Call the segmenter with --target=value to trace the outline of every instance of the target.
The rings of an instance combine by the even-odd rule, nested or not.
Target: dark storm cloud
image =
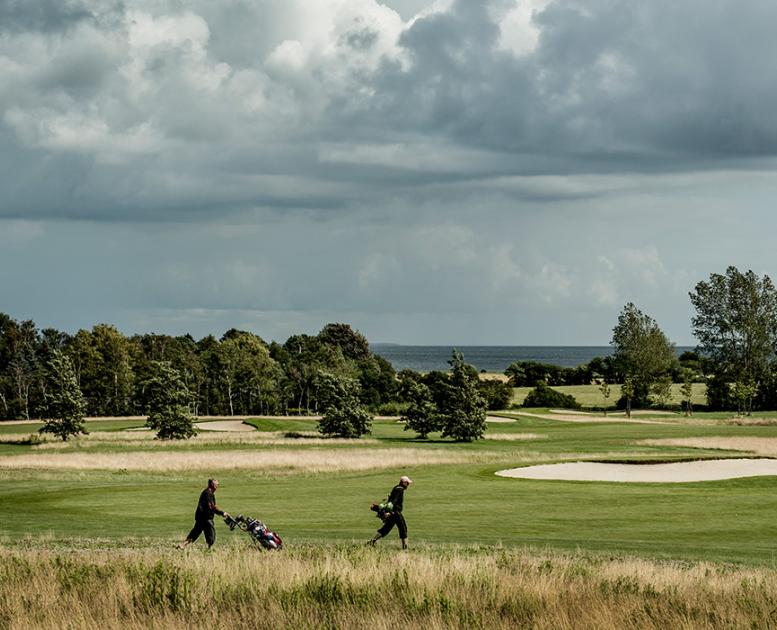
[[[458,0],[450,11],[419,20],[401,36],[400,44],[411,53],[414,64],[408,72],[396,64],[386,64],[379,77],[375,111],[391,119],[394,127],[410,126],[420,133],[438,133],[468,144],[518,152],[580,159],[578,166],[567,165],[571,172],[585,167],[587,154],[615,166],[626,155],[625,168],[638,169],[643,158],[648,167],[663,155],[671,159],[673,169],[681,158],[689,169],[696,158],[771,155],[777,151],[777,124],[770,105],[777,99],[777,67],[770,62],[777,50],[771,27],[777,19],[777,6],[769,2],[750,3],[693,1],[637,3],[603,0],[582,3],[556,0],[535,16],[540,41],[534,53],[518,58],[497,48],[499,31],[490,19],[489,5]]]
[[[0,0],[0,32],[21,32],[32,31],[55,32],[62,31],[79,22],[91,18],[92,14],[86,3],[78,0]]]
[[[409,208],[434,198],[475,197],[488,185],[494,194],[520,202],[584,199],[607,194],[608,188],[578,190],[514,179],[560,175],[684,172],[733,166],[777,154],[777,121],[771,105],[777,100],[777,43],[769,27],[777,21],[777,5],[763,0],[742,4],[732,0],[640,3],[610,0],[535,2],[532,28],[537,44],[526,47],[507,27],[515,2],[458,0],[407,22],[373,0],[313,3],[273,0],[180,3],[162,0],[139,0],[124,2],[0,2],[0,84],[0,126],[3,199],[0,216],[153,221],[203,220],[210,209],[218,216],[270,208],[279,212],[320,209],[327,218],[340,212],[373,215],[401,200]]]

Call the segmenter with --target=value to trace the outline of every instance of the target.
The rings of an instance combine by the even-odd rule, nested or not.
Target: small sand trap
[[[675,483],[709,481],[758,476],[777,476],[777,459],[726,459],[724,460],[706,460],[687,462],[656,464],[614,464],[595,462],[577,462],[523,467],[498,471],[496,475],[504,477],[549,480],[624,482],[635,483]]]
[[[239,420],[227,420],[223,421],[200,422],[194,424],[198,430],[209,431],[243,432],[253,432],[257,429],[251,425],[246,424]]]

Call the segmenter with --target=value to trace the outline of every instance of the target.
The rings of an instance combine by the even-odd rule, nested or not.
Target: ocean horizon
[[[451,346],[407,345],[384,343],[371,344],[371,350],[391,363],[396,370],[409,369],[424,372],[449,369],[448,362],[454,349],[461,351],[466,361],[480,371],[493,372],[502,372],[514,361],[531,361],[568,367],[575,367],[590,362],[593,358],[609,356],[613,351],[611,346],[472,346],[465,345]],[[694,350],[692,346],[677,346],[678,355],[687,350]]]

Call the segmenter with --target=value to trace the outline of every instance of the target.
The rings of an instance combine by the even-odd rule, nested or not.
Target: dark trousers
[[[404,518],[401,512],[394,512],[390,517],[385,520],[383,526],[378,531],[384,538],[393,528],[396,524],[401,539],[407,539],[407,526]]]
[[[200,534],[204,533],[205,539],[209,547],[214,544],[216,536],[215,526],[213,520],[196,520],[194,526],[186,538],[193,542],[199,538]]]

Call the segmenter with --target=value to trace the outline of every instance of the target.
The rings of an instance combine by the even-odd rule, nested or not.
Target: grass
[[[613,383],[610,387],[610,399],[604,400],[598,385],[579,385],[553,386],[552,388],[560,392],[571,395],[584,407],[593,408],[614,407],[616,402],[621,396],[621,385]],[[706,385],[702,383],[694,383],[692,391],[692,405],[706,405]],[[513,404],[521,406],[532,387],[513,388]],[[670,404],[679,406],[683,399],[680,389],[683,385],[673,384],[671,388],[671,395]]]
[[[181,554],[153,547],[121,550],[80,549],[78,553],[44,546],[32,549],[0,549],[0,626],[18,628],[64,627],[73,628],[180,628],[184,627],[359,628],[423,627],[428,628],[561,628],[772,627],[777,589],[777,573],[772,569],[748,569],[699,563],[667,563],[585,554],[559,554],[527,550],[485,549],[476,546],[424,549],[402,554],[363,548],[303,546],[276,554],[246,553],[239,545],[206,554],[196,552]]]
[[[514,422],[490,425],[486,441],[457,444],[433,435],[425,442],[391,419],[376,421],[368,440],[337,440],[283,437],[288,432],[309,433],[316,422],[299,418],[251,420],[258,430],[247,434],[207,433],[187,442],[163,442],[123,429],[142,424],[135,421],[90,422],[91,435],[67,442],[24,443],[31,425],[0,426],[0,627],[176,627],[206,625],[218,615],[222,623],[283,627],[388,625],[385,609],[395,610],[408,625],[488,627],[630,627],[768,626],[766,602],[777,597],[774,542],[777,507],[777,476],[667,485],[526,480],[495,477],[496,470],[527,464],[585,460],[664,461],[777,452],[777,413],[758,415],[758,424],[735,424],[730,414],[661,415],[658,424],[628,424],[619,416],[572,423],[555,420],[546,408],[501,414]],[[284,537],[288,550],[275,556],[245,553],[245,536],[218,523],[217,551],[204,555],[201,544],[180,557],[168,551],[190,529],[196,496],[210,475],[220,477],[219,506],[260,517]],[[396,533],[376,553],[362,546],[379,524],[368,506],[386,495],[401,473],[415,479],[404,501],[412,552],[398,555]]]

